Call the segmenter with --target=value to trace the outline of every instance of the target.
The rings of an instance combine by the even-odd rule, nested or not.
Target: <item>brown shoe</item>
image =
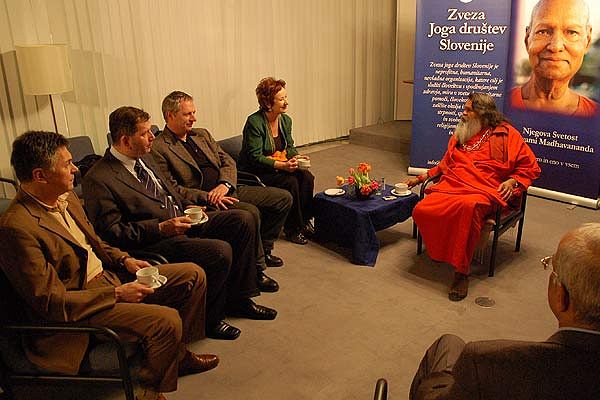
[[[210,370],[214,368],[218,365],[219,361],[218,356],[210,354],[196,354],[190,351],[187,351],[183,359],[179,363],[179,368],[178,375],[183,376],[203,372]]]
[[[448,296],[450,301],[461,301],[467,296],[468,292],[468,284],[469,286],[468,276],[457,272],[455,272],[454,280],[449,290]]]
[[[149,388],[139,387],[138,387],[135,392],[135,400],[167,400],[167,398],[161,393],[155,391]]]

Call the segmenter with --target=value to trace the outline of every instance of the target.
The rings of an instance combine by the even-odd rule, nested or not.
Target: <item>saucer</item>
[[[413,193],[409,189],[402,193],[397,192],[394,188],[393,190],[392,188],[391,193],[394,195],[402,197],[403,196],[407,196]]]
[[[195,225],[202,224],[208,221],[209,218],[207,214],[204,214],[204,217],[199,221],[190,223],[191,225]]]
[[[345,194],[345,190],[344,189],[336,188],[331,188],[326,190],[325,189],[324,193],[329,196],[340,196]]]
[[[162,275],[159,275],[157,279],[158,281],[157,283],[156,281],[153,285],[149,286],[150,288],[155,289],[159,288],[167,282],[167,277]],[[137,280],[134,282],[138,282]]]

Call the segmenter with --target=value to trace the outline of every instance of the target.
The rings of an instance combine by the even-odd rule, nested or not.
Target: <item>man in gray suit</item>
[[[544,267],[551,270],[548,285],[548,303],[558,322],[559,330],[544,342],[531,342],[507,340],[480,341],[466,344],[459,338],[453,335],[444,335],[428,349],[415,376],[410,391],[410,399],[509,399],[513,400],[550,399],[600,399],[600,387],[597,382],[600,371],[600,223],[588,223],[566,234],[559,243],[556,253],[541,260]]]
[[[292,196],[288,191],[273,187],[247,186],[237,187],[237,173],[236,164],[232,157],[223,150],[206,129],[192,129],[196,119],[196,110],[192,96],[180,91],[174,91],[165,97],[162,104],[162,110],[166,123],[163,133],[157,137],[152,147],[152,154],[164,173],[170,177],[174,186],[182,196],[198,203],[203,203],[218,209],[238,208],[248,211],[252,214],[258,227],[257,266],[260,271],[268,267],[281,267],[284,260],[272,254],[273,246],[281,231],[292,204]]]

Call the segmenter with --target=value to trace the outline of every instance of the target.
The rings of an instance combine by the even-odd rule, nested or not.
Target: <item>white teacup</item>
[[[397,183],[394,185],[396,193],[402,194],[407,192],[408,190],[408,184],[406,183]]]
[[[137,280],[138,282],[147,286],[152,286],[159,282],[158,278],[159,276],[159,271],[157,267],[151,266],[150,267],[146,267],[138,270],[136,273]]]
[[[302,158],[298,158],[297,161],[299,170],[300,169],[306,169],[310,168],[311,164],[310,159]]]
[[[204,218],[205,214],[204,210],[200,207],[191,207],[184,210],[184,214],[190,218],[192,224],[196,224],[198,223]]]

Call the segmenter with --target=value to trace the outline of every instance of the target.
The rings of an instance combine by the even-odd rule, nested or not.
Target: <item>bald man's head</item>
[[[526,30],[525,42],[534,76],[538,79],[561,82],[567,85],[571,78],[577,73],[590,46],[592,29],[589,23],[589,8],[585,0],[540,0],[533,8],[529,25]]]

